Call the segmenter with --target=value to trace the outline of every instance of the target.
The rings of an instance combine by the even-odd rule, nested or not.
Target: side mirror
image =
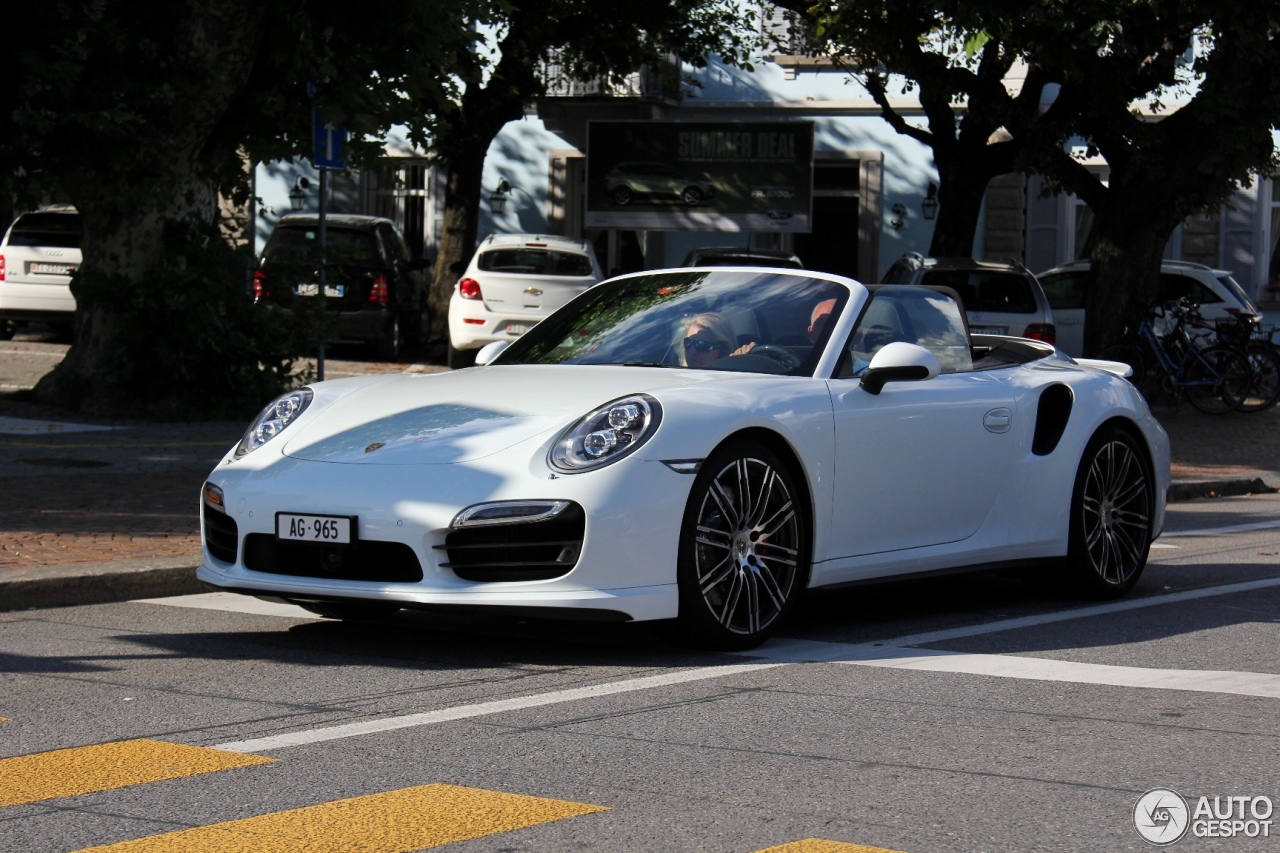
[[[884,346],[874,355],[862,376],[860,386],[869,393],[877,396],[885,384],[891,381],[917,381],[931,379],[939,375],[940,367],[937,357],[930,351],[918,345],[904,342],[893,342]]]
[[[482,366],[489,364],[509,346],[509,342],[504,340],[491,342],[480,349],[477,354],[475,360],[475,365]]]

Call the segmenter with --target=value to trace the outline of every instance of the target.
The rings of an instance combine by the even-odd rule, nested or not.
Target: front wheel
[[[1187,367],[1182,382],[1188,401],[1197,409],[1208,414],[1220,414],[1236,410],[1247,397],[1252,381],[1252,372],[1249,361],[1243,354],[1224,346],[1213,346],[1193,355],[1193,359]]]
[[[1069,576],[1079,590],[1094,598],[1115,598],[1127,593],[1136,583],[1145,567],[1151,540],[1155,500],[1154,482],[1144,449],[1130,433],[1117,427],[1105,427],[1091,439],[1081,459],[1072,495],[1067,569]]]
[[[4,320],[0,322],[0,339],[5,341],[10,340],[16,335],[16,324],[10,320]]]
[[[688,206],[696,206],[701,203],[704,197],[704,193],[701,189],[695,186],[689,186],[684,189],[681,195],[682,202]]]
[[[685,637],[698,645],[725,650],[746,650],[763,642],[783,623],[808,579],[810,554],[810,521],[791,472],[777,456],[758,443],[743,440],[726,445],[705,460],[691,490],[683,519],[678,556],[679,626]]]

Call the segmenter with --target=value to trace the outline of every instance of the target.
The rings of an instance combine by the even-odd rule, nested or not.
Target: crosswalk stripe
[[[764,849],[756,853],[902,853],[902,851],[823,839],[810,838]]]
[[[336,801],[254,817],[89,848],[77,853],[231,853],[238,850],[259,853],[297,853],[301,851],[358,850],[362,853],[405,853],[607,810],[607,807],[443,784],[432,784]]]
[[[272,763],[275,759],[264,757],[146,739],[136,739],[81,747],[62,749],[0,760],[0,808],[179,778],[235,768]]]

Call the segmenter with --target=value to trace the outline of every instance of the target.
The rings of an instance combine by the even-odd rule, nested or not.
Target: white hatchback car
[[[1238,315],[1260,315],[1257,307],[1229,272],[1190,262],[1166,260],[1161,263],[1157,303],[1164,304],[1185,296],[1199,303],[1201,316],[1210,322]],[[1084,344],[1085,303],[1089,281],[1089,261],[1080,260],[1055,267],[1037,275],[1052,308],[1058,326],[1057,347],[1071,356],[1082,356]]]
[[[586,240],[555,236],[519,234],[491,235],[481,243],[459,282],[455,286],[449,304],[448,325],[449,333],[448,366],[455,369],[472,365],[480,348],[493,341],[512,341],[571,299],[601,280],[603,275],[591,244]]]
[[[69,286],[72,275],[82,262],[80,215],[71,206],[56,206],[20,215],[9,228],[0,244],[0,337],[11,339],[17,325],[32,321],[70,328],[73,324],[76,304]]]

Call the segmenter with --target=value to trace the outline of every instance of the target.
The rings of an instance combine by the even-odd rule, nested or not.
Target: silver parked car
[[[1008,335],[1033,339],[1056,345],[1055,315],[1037,277],[1024,267],[1014,262],[981,261],[965,258],[932,258],[909,252],[893,264],[882,279],[882,283],[925,285],[948,287],[960,295],[972,334]]]

